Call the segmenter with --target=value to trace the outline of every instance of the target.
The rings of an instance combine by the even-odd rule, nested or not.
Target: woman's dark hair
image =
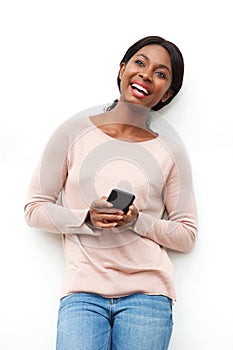
[[[173,95],[164,102],[159,102],[151,108],[156,111],[160,109],[169,103],[177,94],[181,88],[183,80],[184,70],[184,64],[183,57],[179,49],[176,45],[171,42],[166,40],[161,37],[157,36],[147,36],[133,44],[126,52],[120,63],[127,63],[135,53],[145,46],[153,44],[161,46],[167,50],[170,56],[172,68],[172,80],[170,88],[173,92]],[[117,81],[119,90],[120,90],[120,83],[121,81],[118,73]],[[113,104],[110,109],[114,108],[118,100],[115,100]]]

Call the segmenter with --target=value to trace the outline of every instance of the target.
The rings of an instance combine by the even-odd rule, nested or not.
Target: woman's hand
[[[114,209],[112,204],[111,203],[106,201],[107,197],[101,197],[101,199],[96,200],[92,202],[89,212],[89,220],[91,224],[95,227],[99,229],[102,228],[102,229],[107,228],[113,228],[117,226],[119,222],[123,219],[123,214],[125,213],[121,210],[115,208]]]
[[[101,199],[96,200],[92,202],[89,212],[88,220],[90,224],[98,229],[111,228],[127,226],[135,221],[138,215],[138,210],[135,205],[131,205],[127,214],[126,214],[121,210],[114,208],[113,207],[112,203],[106,201],[107,197],[101,197]]]
[[[136,221],[136,220],[138,216],[139,212],[135,205],[131,205],[129,208],[129,209],[128,213],[123,215],[123,219],[119,221],[117,226],[122,227],[127,224],[128,227],[128,224],[131,224]]]

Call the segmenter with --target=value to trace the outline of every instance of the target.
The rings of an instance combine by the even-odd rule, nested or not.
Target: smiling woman
[[[147,45],[138,51],[127,63],[123,62],[121,63],[119,77],[121,82],[120,85],[121,96],[119,101],[122,102],[139,103],[149,108],[153,108],[159,101],[164,102],[174,94],[171,88],[170,88],[172,80],[172,73],[171,60],[169,54],[166,49],[158,45]]]
[[[172,80],[170,88],[173,92],[171,96],[165,101],[161,101],[157,104],[152,107],[153,110],[159,110],[167,104],[174,98],[181,88],[183,81],[184,67],[184,63],[182,54],[177,46],[173,43],[160,37],[156,36],[148,36],[138,41],[129,48],[126,52],[124,56],[121,61],[121,63],[127,64],[134,55],[138,53],[141,49],[145,49],[149,45],[157,45],[161,48],[165,49],[169,55],[170,59],[172,78]],[[119,73],[117,80],[119,90],[121,90],[120,86],[121,82],[120,75]]]
[[[106,111],[91,115],[87,112],[64,123],[51,138],[42,156],[31,183],[25,208],[25,216],[29,225],[62,235],[65,258],[65,271],[58,318],[57,339],[57,350],[143,350],[164,350],[168,348],[172,331],[172,304],[176,299],[173,277],[173,267],[166,249],[187,253],[194,245],[197,232],[197,215],[190,167],[186,153],[181,146],[168,138],[160,135],[149,127],[148,118],[154,110],[158,110],[170,102],[179,91],[182,85],[184,67],[182,55],[174,44],[158,36],[150,36],[140,40],[129,48],[121,61],[118,78],[120,97]],[[106,200],[112,189],[116,189],[134,193],[130,197],[135,199],[127,213]],[[167,218],[163,215],[166,210]]]

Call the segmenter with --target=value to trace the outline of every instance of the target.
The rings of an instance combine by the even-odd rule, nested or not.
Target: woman
[[[182,55],[176,45],[160,37],[150,36],[140,40],[130,47],[121,61],[118,79],[120,97],[104,112],[90,115],[88,111],[65,122],[50,139],[33,177],[25,207],[25,216],[29,225],[62,235],[65,255],[65,269],[58,320],[57,343],[57,350],[74,349],[90,350],[105,349],[122,350],[167,349],[172,331],[172,304],[176,298],[173,282],[173,268],[165,249],[187,252],[193,247],[197,231],[197,219],[190,167],[186,154],[181,145],[166,137],[158,134],[150,129],[148,120],[153,112],[160,109],[171,101],[179,91],[182,85],[184,65]],[[106,200],[111,190],[116,187],[133,193],[136,198],[126,214]]]

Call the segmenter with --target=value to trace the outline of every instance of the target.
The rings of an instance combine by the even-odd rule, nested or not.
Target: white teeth
[[[149,93],[145,88],[138,84],[134,83],[133,82],[132,87],[139,89],[137,90],[144,92],[147,96]]]

